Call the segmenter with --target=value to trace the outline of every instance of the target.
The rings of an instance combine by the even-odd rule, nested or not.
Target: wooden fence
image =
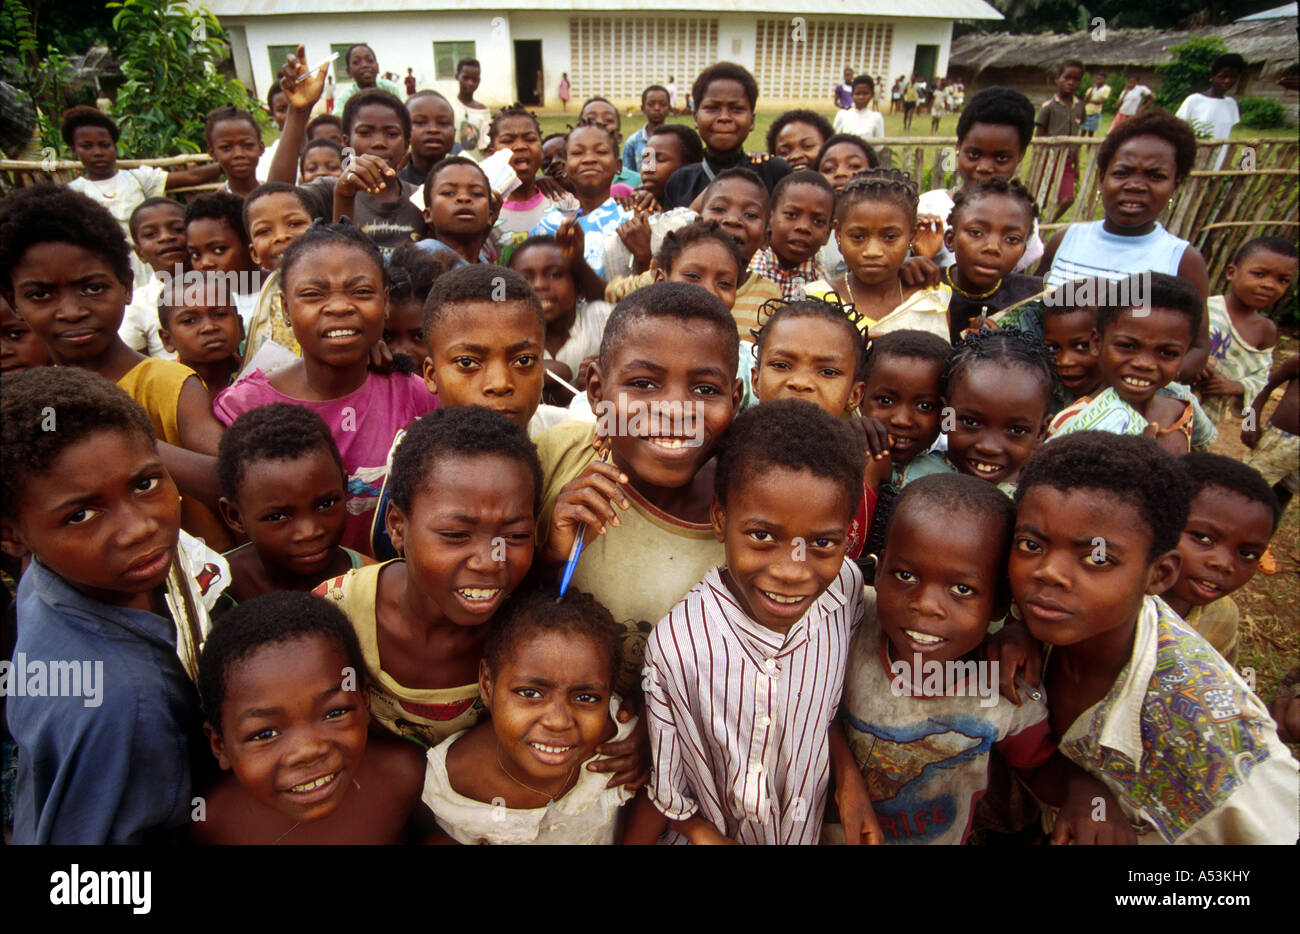
[[[82,175],[82,164],[77,161],[62,160],[50,162],[0,159],[0,193],[11,189],[48,181],[58,184],[64,184]],[[133,168],[145,165],[174,169],[190,168],[210,163],[212,159],[206,152],[148,159],[119,159],[116,164],[118,168]],[[220,182],[203,185],[169,190],[168,194],[173,196],[215,190],[221,187]]]

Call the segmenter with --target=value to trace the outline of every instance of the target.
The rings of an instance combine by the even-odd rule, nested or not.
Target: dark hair
[[[869,76],[864,74],[853,77],[851,84],[851,89],[861,85],[866,85],[870,90],[873,96],[875,95],[875,89],[874,80]]]
[[[1192,170],[1196,153],[1196,140],[1194,132],[1188,124],[1175,116],[1160,110],[1149,110],[1125,121],[1110,132],[1098,149],[1097,156],[1099,170],[1103,178],[1110,163],[1120,147],[1130,140],[1140,136],[1153,136],[1165,140],[1174,148],[1176,181],[1181,181]]]
[[[997,486],[970,475],[954,473],[942,473],[921,477],[907,483],[892,505],[885,531],[885,542],[899,516],[909,509],[926,510],[943,517],[945,523],[960,515],[976,519],[981,530],[988,534],[984,547],[999,557],[997,593],[1004,597],[1009,588],[1005,578],[1006,566],[1015,525],[1016,509],[1011,500]]]
[[[366,685],[366,666],[353,626],[340,608],[331,600],[308,593],[293,591],[274,591],[244,601],[222,616],[220,624],[214,627],[203,646],[199,661],[198,685],[206,719],[219,734],[222,730],[221,715],[229,684],[230,670],[238,664],[249,660],[262,648],[318,637],[340,647],[355,675],[358,694]]]
[[[701,162],[704,156],[702,140],[694,130],[682,124],[674,124],[664,123],[649,134],[649,138],[662,135],[672,135],[677,138],[682,149],[684,158],[683,165],[694,164]]]
[[[309,217],[312,215],[314,208],[308,201],[300,187],[290,183],[282,182],[266,182],[256,187],[243,199],[242,212],[242,219],[245,231],[249,231],[249,214],[251,206],[257,201],[264,197],[281,193],[289,194],[297,199]]]
[[[204,123],[204,133],[205,139],[210,146],[212,135],[217,125],[227,121],[240,121],[245,122],[251,126],[257,139],[261,141],[261,128],[254,117],[249,111],[237,108],[229,104],[225,104],[213,109],[206,115]]]
[[[478,163],[462,155],[446,155],[431,166],[425,179],[423,192],[426,208],[432,205],[433,189],[436,178],[442,171],[453,166],[464,165],[470,166],[477,170],[482,176],[485,184],[491,193],[491,184],[485,172]]]
[[[476,58],[470,57],[463,57],[457,61],[456,65],[455,72],[458,75],[462,69],[468,66],[476,67],[481,69],[480,63]]]
[[[274,97],[281,95],[287,95],[279,81],[273,80],[267,92],[266,100],[268,109],[274,111]]]
[[[823,191],[830,200],[831,213],[834,213],[836,202],[836,192],[830,182],[819,172],[808,169],[804,169],[791,172],[780,179],[773,188],[771,199],[773,210],[783,195],[789,188],[802,185],[816,187]]]
[[[610,107],[616,115],[617,125],[621,132],[621,114],[618,108],[606,98],[599,96],[593,96],[584,101],[578,112],[579,116],[579,126],[583,123],[584,119],[581,115],[590,104],[597,102],[603,103]]]
[[[568,146],[568,139],[572,134],[580,129],[596,129],[606,134],[615,150],[615,155],[621,167],[621,160],[617,151],[619,140],[619,134],[596,120],[590,117],[579,119],[566,136],[566,154]]]
[[[70,148],[74,146],[75,131],[79,128],[85,126],[99,127],[107,131],[115,145],[119,139],[120,131],[115,121],[95,107],[84,105],[80,105],[69,108],[63,112],[60,130],[62,139]]]
[[[892,356],[931,361],[939,364],[941,368],[946,366],[947,357],[951,349],[949,343],[937,335],[929,332],[909,329],[903,329],[890,332],[869,342],[862,378],[868,380],[877,361],[884,357]]]
[[[305,162],[308,152],[314,149],[328,148],[342,159],[343,151],[343,147],[334,140],[323,137],[321,138],[311,139],[306,142],[300,154],[299,163],[300,171]]]
[[[482,406],[473,405],[438,409],[411,422],[393,455],[388,481],[391,503],[409,517],[415,496],[427,487],[434,465],[440,458],[491,455],[519,462],[530,471],[533,481],[534,516],[542,505],[543,479],[536,449],[523,428],[506,416]]]
[[[982,182],[965,184],[958,189],[953,197],[953,206],[947,220],[950,226],[955,225],[955,219],[962,208],[984,197],[998,195],[1010,197],[1019,200],[1024,206],[1029,216],[1031,229],[1040,212],[1032,193],[1018,180],[996,176]]]
[[[244,221],[244,199],[231,193],[222,191],[215,191],[202,194],[194,198],[185,208],[185,222],[187,226],[194,221],[208,219],[222,221],[235,232],[242,243],[247,246],[250,240]]]
[[[863,201],[891,201],[898,205],[907,217],[909,228],[915,225],[917,205],[919,200],[919,190],[917,184],[905,172],[890,168],[871,168],[855,174],[847,183],[836,200],[835,211],[835,220],[837,224],[843,219],[851,207]]]
[[[350,61],[352,53],[359,48],[364,48],[370,51],[377,61],[374,51],[367,43],[357,43],[349,46],[345,54],[345,69],[350,67]]]
[[[0,291],[12,292],[12,271],[30,247],[44,243],[68,243],[82,248],[101,257],[122,284],[130,286],[134,278],[130,257],[130,247],[119,223],[105,208],[84,194],[68,188],[39,183],[10,192],[0,203]]]
[[[396,114],[401,125],[404,139],[409,141],[411,130],[410,115],[402,101],[395,95],[378,87],[362,89],[349,97],[344,105],[342,116],[342,128],[345,136],[350,136],[359,110],[364,106],[377,105],[387,107]]]
[[[1256,469],[1235,459],[1206,452],[1192,452],[1181,458],[1192,480],[1191,499],[1210,486],[1220,488],[1265,506],[1271,511],[1275,532],[1281,517],[1282,507],[1270,485]]]
[[[1298,255],[1297,247],[1294,241],[1279,236],[1255,237],[1247,241],[1238,249],[1232,261],[1233,265],[1239,265],[1256,252],[1270,252],[1291,259],[1296,259]]]
[[[300,405],[275,402],[248,411],[237,417],[221,437],[217,457],[217,476],[222,495],[231,500],[237,500],[249,465],[259,461],[284,461],[297,460],[317,451],[327,452],[345,478],[347,474],[328,425],[319,414]]]
[[[1228,52],[1219,55],[1212,60],[1210,64],[1210,75],[1212,76],[1227,68],[1231,68],[1239,72],[1244,71],[1246,67],[1246,62],[1242,55],[1232,52]]]
[[[66,449],[103,430],[144,437],[152,443],[155,437],[148,415],[125,391],[103,377],[81,368],[45,366],[24,370],[5,377],[0,403],[0,486],[3,492],[0,515],[16,519],[29,478],[45,473]]]
[[[1006,367],[1019,367],[1029,371],[1039,378],[1042,385],[1045,411],[1050,407],[1055,396],[1060,390],[1059,378],[1053,356],[1042,342],[1021,331],[1010,329],[978,331],[954,344],[947,358],[942,381],[942,396],[950,404],[952,390],[957,380],[977,362],[994,362]]]
[[[515,103],[497,110],[492,116],[488,130],[489,144],[496,145],[499,122],[509,118],[520,117],[529,119],[533,124],[540,139],[541,133],[540,125],[535,115],[521,104]]]
[[[776,118],[769,128],[766,139],[767,152],[775,154],[776,140],[785,127],[793,123],[803,123],[813,126],[824,141],[835,134],[831,123],[824,117],[809,109],[794,109],[785,111]]]
[[[959,145],[975,123],[1013,126],[1017,130],[1022,152],[1028,148],[1034,134],[1035,109],[1027,97],[1019,91],[1009,88],[995,86],[985,88],[973,95],[963,108],[955,130]]]
[[[1086,311],[1092,313],[1095,324],[1097,310],[1111,287],[1110,280],[1098,277],[1077,279],[1062,284],[1045,296],[1042,305],[1042,313],[1044,317],[1049,317],[1070,314],[1080,311]]]
[[[450,309],[470,303],[523,304],[545,327],[545,317],[540,301],[526,279],[513,269],[487,264],[467,264],[446,272],[434,281],[424,304],[423,328],[427,340],[434,328]]]
[[[1076,67],[1082,72],[1085,67],[1081,60],[1074,58],[1069,58],[1060,63],[1057,69],[1056,75],[1058,78],[1064,73],[1067,68]]]
[[[845,495],[849,508],[845,518],[851,517],[860,503],[863,494],[864,452],[847,423],[805,400],[783,399],[751,407],[735,418],[717,448],[714,493],[719,503],[725,505],[734,489],[773,468],[810,472],[814,475],[835,482]],[[806,496],[806,488],[798,494]]]
[[[792,301],[781,299],[770,299],[760,308],[759,317],[763,323],[755,333],[754,359],[760,362],[767,339],[776,325],[787,319],[817,317],[842,325],[854,349],[854,363],[852,377],[853,381],[864,381],[867,353],[865,332],[859,329],[856,322],[861,316],[849,306],[844,306],[837,302],[821,299],[807,299]]]
[[[414,242],[401,244],[390,256],[387,269],[389,302],[417,301],[423,306],[434,283],[440,276],[455,268],[458,258],[446,252],[434,253],[421,249]]]
[[[633,330],[641,323],[656,318],[666,318],[682,322],[703,321],[723,335],[726,351],[726,366],[733,380],[739,363],[739,338],[734,319],[720,299],[700,286],[674,282],[657,282],[632,292],[616,305],[607,321],[599,352],[599,364],[603,369],[609,366],[612,356],[621,345],[631,338]]]
[[[1060,492],[1088,494],[1096,490],[1110,493],[1133,507],[1152,535],[1152,543],[1147,556],[1148,563],[1176,547],[1186,524],[1192,492],[1192,480],[1181,459],[1163,450],[1151,438],[1097,431],[1082,431],[1055,438],[1038,448],[1027,461],[1020,474],[1014,500],[1018,509],[1034,486],[1045,485]]]
[[[1191,283],[1178,277],[1156,272],[1134,274],[1126,282],[1108,283],[1110,296],[1099,302],[1096,328],[1099,335],[1104,335],[1107,329],[1124,313],[1139,307],[1131,300],[1134,295],[1143,295],[1139,283],[1140,277],[1149,276],[1150,286],[1145,297],[1145,307],[1175,311],[1187,318],[1193,343],[1199,332],[1204,311],[1204,303],[1199,293]]]
[[[383,287],[387,286],[386,266],[375,242],[352,224],[328,224],[318,223],[311,227],[289,245],[282,255],[280,267],[281,283],[286,294],[290,271],[305,255],[319,248],[332,245],[348,246],[359,252],[380,269]]]
[[[429,89],[421,89],[408,96],[405,103],[409,107],[412,102],[425,97],[432,97],[440,100],[450,108],[451,106],[450,101],[441,93],[435,90]]]
[[[622,627],[617,625],[609,611],[591,595],[571,588],[562,599],[557,600],[554,591],[528,587],[511,594],[496,613],[483,650],[483,658],[494,679],[503,666],[511,660],[517,647],[527,639],[552,633],[571,638],[585,638],[594,643],[609,666],[609,682],[611,689],[621,669],[622,653]]]
[[[709,87],[714,81],[731,80],[740,83],[751,110],[755,110],[759,92],[758,84],[751,72],[739,64],[728,62],[718,62],[702,70],[692,84],[691,94],[695,109],[698,110]]]
[[[326,124],[331,124],[337,127],[341,134],[343,127],[342,120],[337,114],[325,113],[315,117],[306,125],[305,135],[307,139],[312,139],[314,131],[320,126]]]
[[[654,257],[654,264],[668,275],[671,271],[672,267],[687,248],[702,242],[711,241],[725,246],[728,254],[735,260],[739,276],[744,274],[746,266],[735,240],[716,223],[709,221],[697,221],[670,232],[664,237],[659,250]]]
[[[827,136],[814,161],[814,167],[820,171],[820,166],[828,151],[833,147],[840,144],[849,144],[858,147],[862,152],[869,168],[874,169],[880,166],[879,158],[873,147],[861,137],[852,134],[842,133],[833,133]]]
[[[138,218],[142,212],[160,206],[169,206],[179,212],[184,217],[186,206],[175,200],[167,197],[158,196],[149,198],[137,206],[132,212],[128,221],[128,226],[133,242],[138,242],[137,235]]]
[[[644,108],[648,94],[655,92],[663,93],[666,97],[670,97],[669,93],[666,88],[658,84],[654,84],[643,89],[641,96],[641,104]]]
[[[558,242],[552,234],[540,234],[530,236],[513,248],[508,259],[507,268],[514,269],[516,261],[529,249],[546,247],[560,249]],[[565,274],[572,280],[574,279],[571,268],[566,263],[563,268]]]
[[[755,172],[748,168],[736,166],[718,173],[703,191],[701,198],[701,206],[708,202],[711,191],[720,184],[729,180],[741,180],[753,186],[762,193],[761,199],[769,213],[771,205],[771,196],[765,183]]]

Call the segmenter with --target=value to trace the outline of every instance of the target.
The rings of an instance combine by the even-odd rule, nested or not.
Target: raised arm
[[[280,83],[291,105],[282,132],[280,141],[268,172],[268,181],[280,181],[292,184],[296,182],[299,155],[305,141],[306,129],[311,111],[323,92],[328,63],[308,76],[304,47],[299,45],[294,55],[280,72]]]

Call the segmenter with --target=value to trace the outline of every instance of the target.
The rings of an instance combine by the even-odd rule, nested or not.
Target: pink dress
[[[560,100],[567,103],[570,98],[570,85],[567,78],[562,77],[558,89],[558,96]]]

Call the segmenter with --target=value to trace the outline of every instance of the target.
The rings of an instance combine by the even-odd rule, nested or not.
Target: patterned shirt
[[[750,262],[749,269],[750,274],[771,280],[781,287],[783,297],[786,301],[804,299],[808,285],[823,279],[824,273],[820,262],[816,255],[792,269],[788,269],[783,266],[771,246],[767,246],[756,252]]]
[[[593,210],[575,218],[584,235],[584,257],[589,266],[598,276],[605,277],[605,234],[633,217],[633,213],[617,204],[613,199],[609,198]],[[531,229],[530,236],[545,234],[554,235],[565,220],[563,213],[557,208],[553,208]]]
[[[1262,390],[1267,381],[1273,358],[1273,347],[1260,349],[1249,343],[1236,328],[1228,312],[1225,298],[1222,294],[1208,298],[1210,342],[1210,365],[1217,374],[1228,380],[1238,382],[1243,386],[1243,393],[1235,396],[1207,396],[1203,401],[1203,407],[1207,415],[1216,422],[1220,422],[1230,407],[1235,414],[1239,414],[1245,405],[1249,405]]]
[[[657,808],[672,820],[684,820],[698,813],[727,836],[747,844],[813,844],[818,841],[829,783],[829,734],[839,705],[850,640],[864,613],[863,577],[856,565],[846,559],[837,578],[785,636],[754,623],[737,602],[715,567],[657,625],[647,645],[644,684],[654,765],[649,793]],[[681,836],[670,832],[670,842],[685,842]]]
[[[1297,763],[1280,740],[1265,706],[1220,655],[1157,597],[1146,597],[1138,620],[1131,659],[1105,697],[1078,717],[1059,743],[1062,754],[1105,783],[1139,829],[1139,842],[1225,844],[1294,843],[1300,833],[1300,789]]]

